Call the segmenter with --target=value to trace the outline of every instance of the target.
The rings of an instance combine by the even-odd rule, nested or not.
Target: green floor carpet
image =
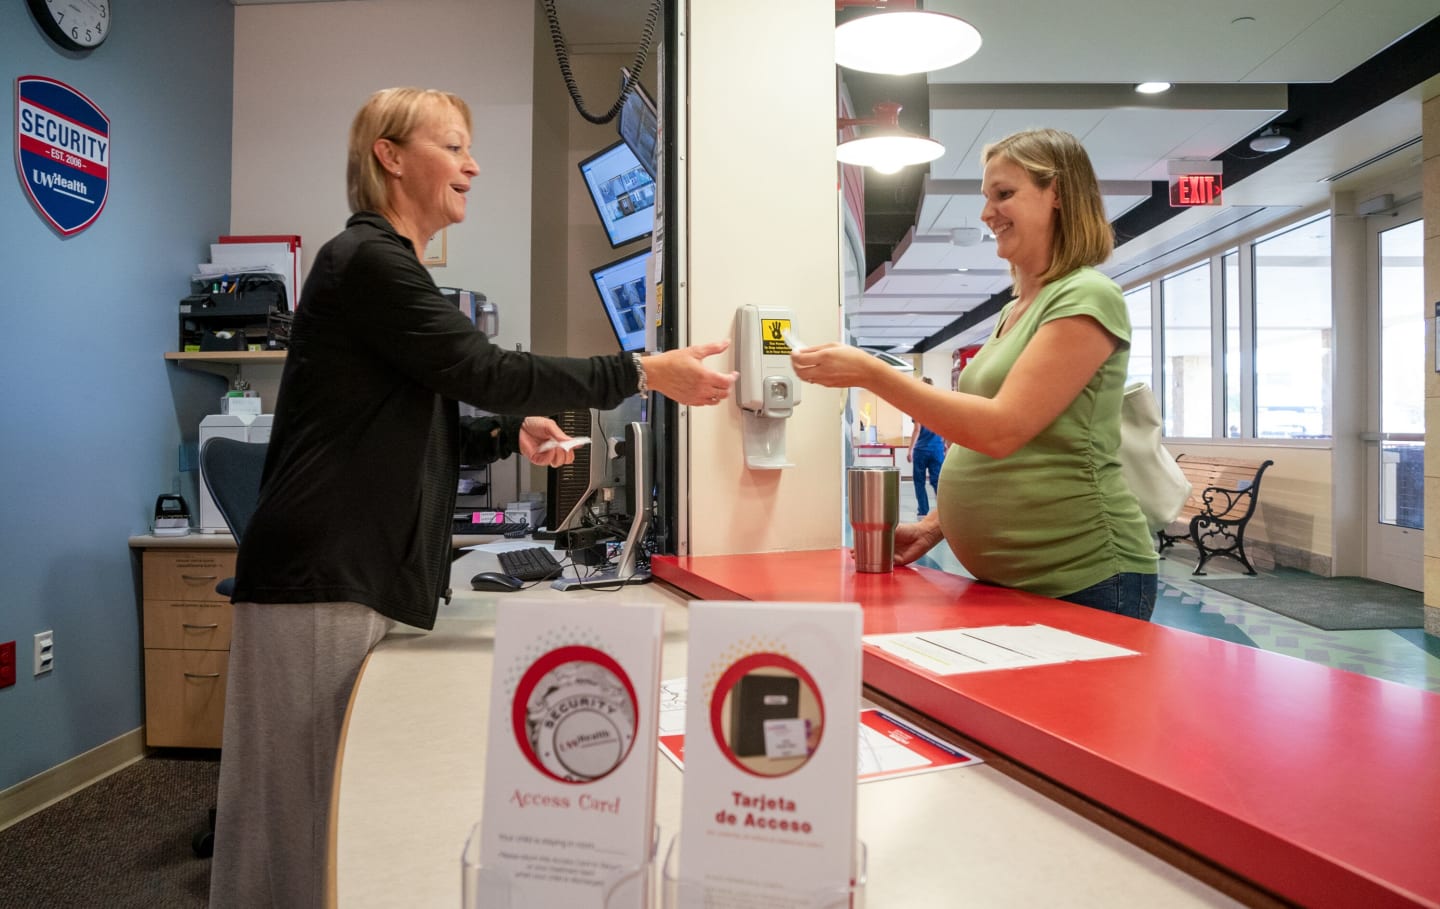
[[[1326,578],[1291,570],[1277,569],[1273,572],[1253,577],[1206,580],[1195,579],[1202,585],[1324,630],[1341,630],[1419,628],[1423,626],[1423,595],[1419,592],[1358,577]]]

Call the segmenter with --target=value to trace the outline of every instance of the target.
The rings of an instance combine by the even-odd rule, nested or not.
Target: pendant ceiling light
[[[902,105],[894,102],[880,102],[873,107],[873,117],[863,119],[839,118],[837,128],[842,130],[848,127],[871,127],[866,135],[840,142],[837,148],[837,158],[842,163],[869,167],[881,173],[895,173],[905,166],[933,161],[945,153],[945,147],[934,139],[905,131],[899,127],[898,118]]]
[[[980,48],[982,41],[979,31],[964,20],[944,13],[925,11],[917,8],[917,0],[836,0],[836,11],[851,7],[866,7],[877,11],[845,22],[836,28],[836,63],[846,68],[881,74],[902,75],[933,71],[956,65],[974,55]]]

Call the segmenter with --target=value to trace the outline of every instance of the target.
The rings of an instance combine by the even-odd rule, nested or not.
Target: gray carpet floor
[[[1423,627],[1423,593],[1358,577],[1321,577],[1289,569],[1278,568],[1258,576],[1196,581],[1202,585],[1324,630],[1397,629]]]
[[[209,860],[195,857],[190,838],[208,825],[208,810],[215,802],[218,779],[218,752],[166,753],[164,757],[146,757],[0,832],[0,909],[95,909],[203,909],[208,903]]]

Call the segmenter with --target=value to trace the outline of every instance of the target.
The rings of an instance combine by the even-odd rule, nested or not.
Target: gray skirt
[[[328,817],[340,733],[353,687],[365,657],[396,623],[360,603],[236,604],[228,670],[214,853],[209,902],[211,909],[275,907],[306,909],[323,905]]]

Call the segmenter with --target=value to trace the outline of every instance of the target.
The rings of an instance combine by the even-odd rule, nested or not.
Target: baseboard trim
[[[1298,569],[1323,577],[1334,577],[1334,558],[1283,544],[1268,544],[1273,554],[1274,565]]]
[[[144,739],[145,727],[141,726],[0,792],[0,831],[146,756],[148,752]]]

